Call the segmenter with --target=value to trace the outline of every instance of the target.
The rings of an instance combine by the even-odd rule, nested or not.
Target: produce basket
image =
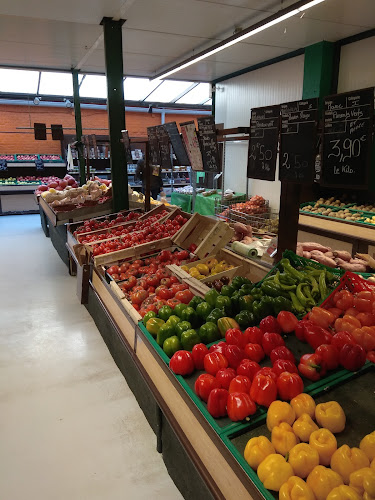
[[[231,223],[239,222],[251,226],[253,230],[267,233],[271,235],[276,235],[278,231],[278,223],[279,211],[268,208],[268,201],[263,213],[248,214],[244,212],[222,205],[218,206],[216,212],[217,217]]]
[[[44,163],[59,163],[64,162],[63,157],[62,159],[61,155],[53,154],[55,155],[50,155],[40,154],[39,157]]]
[[[357,274],[347,271],[342,277],[339,284],[331,294],[322,302],[321,307],[324,307],[331,304],[333,295],[337,292],[344,289],[348,290],[353,293],[357,293],[361,291],[373,291],[375,288],[375,284],[372,284],[364,279],[363,277]]]
[[[367,434],[373,431],[375,408],[374,390],[375,384],[375,365],[368,364],[356,373],[349,372],[326,385],[318,387],[310,392],[317,404],[333,400],[337,401],[343,408],[347,418],[345,430],[337,435],[338,447],[346,444],[352,447],[358,447],[361,439]],[[270,433],[265,424],[266,412],[253,420],[246,429],[228,430],[220,435],[223,441],[263,496],[268,500],[278,499],[278,494],[271,492],[265,488],[254,471],[244,459],[244,450],[249,439],[263,435],[269,437]]]
[[[15,154],[15,161],[20,162],[33,162],[38,159],[39,159],[39,155],[35,154]]]

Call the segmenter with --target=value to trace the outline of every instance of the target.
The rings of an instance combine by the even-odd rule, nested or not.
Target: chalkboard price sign
[[[147,133],[149,145],[149,161],[151,165],[160,165],[161,163],[159,149],[159,144],[156,132],[156,126],[152,126],[154,127],[148,127],[147,129]]]
[[[156,134],[158,141],[159,145],[160,159],[161,163],[159,164],[164,168],[171,169],[172,167],[171,158],[171,154],[169,136],[166,130],[164,125],[155,126],[156,130]]]
[[[276,161],[277,157],[278,139],[280,123],[280,105],[252,109],[251,113],[250,130],[250,138],[249,142],[248,159],[247,177],[251,178],[271,181],[275,180]]]
[[[189,158],[191,167],[195,171],[203,171],[203,164],[201,151],[200,149],[194,121],[188,121],[180,124],[181,131],[184,142]]]
[[[327,97],[324,103],[323,165],[322,177],[324,186],[347,186],[353,188],[367,188],[371,152],[374,109],[374,88],[370,88]]]
[[[188,158],[186,150],[178,129],[176,122],[169,122],[164,125],[165,129],[167,132],[171,143],[173,148],[174,153],[176,157],[178,165],[183,166],[190,166],[189,158]]]
[[[126,156],[127,163],[133,163],[131,152],[131,148],[129,135],[128,130],[123,130],[122,133],[123,142]]]
[[[204,171],[211,172],[220,172],[220,159],[217,141],[216,128],[213,115],[209,116],[198,118],[198,132],[199,142],[201,150],[203,162]]]
[[[317,142],[318,100],[314,98],[305,100],[282,104],[281,107],[281,124],[280,147],[279,172],[279,179],[293,182],[310,184],[313,183],[315,172],[315,162]]]

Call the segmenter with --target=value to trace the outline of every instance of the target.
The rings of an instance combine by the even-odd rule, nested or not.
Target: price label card
[[[148,127],[147,129],[147,133],[149,144],[149,155],[150,153],[149,163],[152,165],[160,165],[161,163],[159,148],[159,144],[157,135],[156,130],[156,126],[152,126],[154,127]]]
[[[181,132],[192,169],[195,171],[203,171],[203,164],[201,151],[199,147],[199,144],[194,121],[190,121],[180,124]]]
[[[176,122],[168,122],[164,126],[169,136],[170,141],[172,145],[174,153],[176,156],[177,162],[179,166],[190,166],[190,162],[186,152],[186,150],[178,129]]]
[[[374,110],[374,88],[370,88],[327,97],[324,103],[323,163],[322,172],[323,184],[327,186],[347,186],[351,188],[368,188],[368,182],[372,143],[373,139],[372,134]]]
[[[217,141],[216,128],[214,118],[211,114],[211,116],[202,117],[198,118],[198,132],[199,142],[201,150],[203,162],[204,170],[208,172],[216,172],[220,171],[220,159]]]
[[[281,105],[281,121],[280,154],[279,179],[292,182],[311,184],[315,176],[315,164],[317,141],[318,103],[318,99],[308,99],[306,100],[287,103]]]
[[[169,136],[166,130],[164,125],[160,125],[155,127],[156,130],[156,134],[159,145],[160,159],[160,163],[163,168],[170,169],[172,168],[171,155]]]
[[[248,158],[247,177],[251,178],[271,181],[275,180],[276,161],[277,157],[279,129],[280,129],[280,105],[252,109],[251,113],[250,130],[250,138],[249,143]]]

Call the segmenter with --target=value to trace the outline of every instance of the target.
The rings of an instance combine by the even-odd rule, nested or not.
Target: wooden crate
[[[235,276],[243,273],[243,265],[245,260],[244,258],[229,251],[225,249],[221,249],[219,252],[198,261],[193,262],[186,265],[188,269],[195,267],[199,264],[205,264],[209,259],[215,258],[219,261],[224,260],[229,264],[234,266],[234,268],[223,271],[214,275],[210,275],[199,281],[204,283],[211,280],[219,279],[224,276],[231,278]],[[188,272],[186,273],[190,276]]]
[[[191,244],[196,244],[197,248],[194,252],[198,257],[202,259],[221,249],[232,239],[234,232],[226,222],[218,221],[202,215],[195,213],[185,225],[180,230],[175,236],[174,240],[177,245],[188,250]]]
[[[138,311],[136,311],[132,305],[126,298],[122,290],[117,284],[115,281],[111,280],[110,285],[111,289],[117,297],[119,300],[119,302],[128,314],[135,324],[139,324],[138,323],[142,318]]]
[[[57,226],[65,224],[105,215],[112,213],[112,198],[103,203],[74,209],[70,211],[54,211],[44,199],[40,196],[39,204],[42,208],[48,218],[53,226]]]

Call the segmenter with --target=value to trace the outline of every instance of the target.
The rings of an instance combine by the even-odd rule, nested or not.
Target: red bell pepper
[[[359,328],[352,331],[352,335],[357,343],[363,347],[366,351],[370,351],[375,349],[375,327],[364,326],[361,328]]]
[[[219,370],[216,374],[216,378],[219,382],[222,388],[227,389],[228,391],[231,380],[235,378],[237,374],[236,375],[236,371],[232,368],[224,368]]]
[[[254,377],[250,391],[250,396],[253,401],[262,406],[269,407],[272,402],[277,399],[277,388],[275,380],[270,376],[265,375],[261,374],[258,374]]]
[[[306,320],[302,320],[298,322],[298,324],[295,329],[295,334],[297,338],[301,341],[306,342],[305,335],[305,328],[312,326],[314,326],[314,324],[312,321]]]
[[[206,355],[204,359],[204,368],[206,372],[212,375],[216,375],[216,374],[220,369],[228,367],[228,361],[224,355],[219,352],[213,352],[206,354]]]
[[[229,367],[236,369],[244,358],[245,358],[245,354],[244,352],[239,346],[235,345],[227,345],[225,349],[224,355],[228,361]]]
[[[308,316],[309,320],[313,322],[313,323],[326,329],[327,328],[331,325],[332,325],[335,320],[335,316],[332,313],[325,309],[320,307],[313,307]]]
[[[285,346],[285,343],[282,337],[277,333],[265,333],[262,340],[262,347],[265,353],[265,354],[269,356],[272,350],[279,346]]]
[[[234,328],[230,328],[225,334],[225,339],[227,344],[230,345],[235,345],[239,347],[243,347],[243,341],[244,341],[242,332],[240,329]]]
[[[191,352],[194,361],[195,367],[198,370],[203,370],[204,368],[204,358],[206,354],[208,354],[209,351],[205,344],[201,343],[193,346],[192,353]]]
[[[259,344],[261,345],[264,332],[257,327],[249,327],[245,330],[244,334],[244,338],[245,336],[246,343],[250,343]]]
[[[374,363],[375,363],[375,350],[373,351],[371,351],[367,352],[367,354],[366,359],[371,362]]]
[[[172,371],[176,374],[183,375],[188,375],[194,372],[195,366],[193,358],[190,352],[185,350],[180,350],[175,352],[169,362],[169,366]]]
[[[215,388],[210,392],[207,403],[207,409],[211,416],[215,418],[223,417],[227,415],[227,403],[229,394],[226,389],[219,388]]]
[[[277,359],[273,365],[272,370],[276,375],[278,378],[283,372],[298,373],[298,371],[296,365],[289,360],[281,359]]]
[[[306,378],[313,381],[317,381],[326,374],[327,368],[326,370],[326,365],[322,358],[319,354],[305,354],[300,358],[300,362],[298,366],[299,372]]]
[[[343,345],[348,344],[356,345],[356,341],[350,332],[344,331],[340,331],[333,335],[331,342],[332,345],[340,352],[343,346]]]
[[[256,411],[256,406],[254,402],[251,398],[248,393],[233,393],[228,395],[227,408],[229,418],[233,421],[239,421],[243,420],[250,415],[253,415]]]
[[[243,359],[237,368],[237,374],[239,375],[243,375],[247,376],[251,382],[255,376],[259,371],[261,368],[259,364],[257,362],[246,359]]]
[[[340,352],[339,359],[341,365],[348,370],[352,371],[356,371],[364,365],[366,361],[366,351],[359,345],[344,344]]]
[[[290,349],[289,349],[285,346],[279,346],[277,347],[271,351],[270,356],[270,357],[272,364],[274,364],[276,360],[280,359],[289,360],[293,363],[295,363],[295,359],[294,355]]]
[[[208,401],[208,398],[211,391],[216,388],[221,388],[219,381],[213,376],[209,374],[205,373],[200,375],[195,382],[194,388],[196,393],[199,397],[201,399],[206,402]]]
[[[295,397],[299,394],[303,392],[304,386],[303,382],[300,376],[295,373],[284,372],[277,378],[277,388],[279,395],[282,400],[289,401]]]
[[[277,321],[280,326],[283,333],[290,333],[294,331],[299,322],[295,315],[292,313],[288,311],[282,311],[278,314],[277,319]]]
[[[336,320],[338,318],[342,315],[343,311],[340,308],[334,307],[326,309],[333,314]]]
[[[255,374],[258,375],[264,375],[270,377],[276,382],[278,377],[271,367],[263,367]]]
[[[221,341],[221,342],[218,343],[213,345],[209,348],[209,353],[214,352],[219,352],[224,355],[225,351],[225,350],[227,346],[226,342]]]
[[[316,349],[315,354],[319,355],[322,359],[326,366],[327,370],[332,370],[336,369],[339,365],[339,353],[336,347],[332,344],[323,344]]]
[[[356,317],[349,315],[345,314],[342,318],[337,318],[334,324],[335,330],[338,332],[343,331],[347,331],[351,333],[354,329],[359,328],[362,326],[360,322]]]
[[[250,379],[246,376],[242,375],[237,375],[236,377],[231,380],[229,387],[229,393],[249,393],[251,387],[251,383]]]
[[[261,320],[259,326],[260,330],[264,333],[278,333],[278,334],[282,333],[282,330],[276,318],[272,316],[267,316]]]
[[[354,307],[360,312],[366,312],[371,313],[373,304],[374,301],[372,296],[372,292],[368,291],[360,291],[354,299]]]
[[[337,292],[336,292],[334,296],[333,297],[333,301],[336,307],[342,310],[346,310],[352,307],[353,307],[354,301],[354,296],[347,290],[341,290]]]
[[[258,363],[264,359],[265,355],[265,354],[261,345],[254,343],[248,343],[244,348],[245,356],[246,354],[247,358]]]
[[[370,327],[375,325],[375,315],[371,313],[365,312],[361,312],[357,314],[356,317],[360,322],[362,326],[370,326]]]
[[[305,339],[308,343],[314,350],[318,347],[323,344],[330,344],[332,336],[327,330],[319,326],[315,325],[305,325]]]

